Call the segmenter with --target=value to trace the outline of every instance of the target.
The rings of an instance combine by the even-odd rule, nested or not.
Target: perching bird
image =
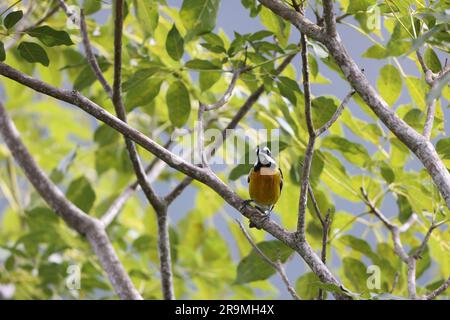
[[[258,145],[256,151],[257,159],[247,178],[249,185],[250,200],[245,201],[244,206],[252,202],[255,203],[256,208],[268,216],[269,216],[280,196],[283,186],[283,175],[281,170],[277,165],[274,159],[272,158],[270,149],[267,147],[260,149]],[[251,222],[250,227],[254,226]]]

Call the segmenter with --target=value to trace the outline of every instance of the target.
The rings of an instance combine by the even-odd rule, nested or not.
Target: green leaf
[[[438,141],[436,145],[436,150],[438,153],[442,158],[443,159],[450,159],[450,138],[443,138]]]
[[[320,96],[320,97],[313,99],[311,104],[312,110],[313,123],[315,128],[319,128],[323,126],[327,121],[331,119],[332,116],[338,107],[338,101],[334,97],[328,96]]]
[[[94,82],[98,80],[90,65],[85,65],[81,70],[77,77],[74,81],[74,86],[73,84],[74,89],[80,91],[91,86]],[[102,59],[98,59],[98,63],[101,70],[103,72],[107,71],[109,69],[110,65],[103,57]]]
[[[407,86],[410,95],[415,104],[419,107],[420,110],[425,110],[426,106],[425,103],[425,90],[426,86],[424,82],[420,79],[416,77],[410,76],[405,77],[405,82]]]
[[[189,92],[185,85],[180,81],[176,81],[171,84],[167,91],[166,96],[166,100],[168,108],[169,114],[169,118],[173,125],[177,127],[182,127],[186,123],[189,118],[191,107]]]
[[[203,34],[202,37],[208,44],[215,46],[223,47],[225,46],[224,42],[221,37],[214,33],[210,32],[210,33]]]
[[[194,59],[189,61],[188,60],[185,64],[185,67],[190,69],[197,70],[221,70],[221,67],[211,62],[212,61],[198,59]]]
[[[402,89],[402,81],[400,73],[397,68],[390,64],[388,64],[381,68],[379,76],[377,82],[377,87],[381,95],[385,100],[389,106],[393,106],[400,96]]]
[[[388,54],[386,48],[380,45],[376,44],[367,49],[367,51],[361,56],[365,58],[380,59],[385,59]]]
[[[424,61],[426,65],[430,68],[432,72],[437,73],[442,69],[442,67],[439,59],[437,55],[433,49],[429,48],[428,47],[425,51],[424,56]]]
[[[253,166],[252,164],[239,164],[231,170],[229,176],[229,180],[230,180],[234,181],[238,179],[242,176],[248,174]]]
[[[125,104],[127,111],[130,111],[137,107],[142,106],[148,105],[156,98],[160,91],[161,86],[163,81],[161,78],[150,78],[135,85],[128,89],[127,87],[127,93],[125,99]]]
[[[382,162],[382,164],[380,166],[380,172],[382,176],[386,181],[389,184],[395,181],[395,174],[391,167],[384,162]]]
[[[442,92],[446,86],[447,88],[448,83],[450,83],[450,72],[447,72],[444,77],[440,78],[438,82],[431,89],[428,93],[426,97],[426,102],[427,104],[431,103],[434,99],[438,99],[442,93]]]
[[[6,57],[6,53],[5,51],[4,44],[1,40],[0,42],[0,61],[5,61]]]
[[[100,10],[102,5],[102,4],[101,0],[84,0],[83,5],[83,11],[85,15],[90,15]]]
[[[222,74],[220,71],[215,72],[209,71],[205,72],[200,72],[199,75],[199,83],[201,91],[205,91],[209,89],[221,78]]]
[[[358,12],[363,12],[367,11],[368,7],[373,5],[376,4],[376,0],[350,0],[346,12],[352,14]]]
[[[249,41],[256,41],[261,40],[267,37],[272,36],[273,36],[273,32],[266,30],[260,30],[255,33],[251,34],[249,38]]]
[[[156,73],[160,71],[160,67],[151,67],[149,68],[139,69],[138,71],[134,73],[123,83],[122,88],[123,91],[126,92],[131,89],[138,85],[142,84],[142,82],[146,80],[152,76]]]
[[[95,191],[93,189],[88,179],[83,176],[72,181],[69,186],[66,193],[67,198],[72,202],[79,208],[85,212],[88,213],[92,207],[95,201],[96,197]]]
[[[343,259],[343,266],[344,274],[350,285],[349,287],[355,291],[361,293],[367,291],[367,280],[368,276],[366,272],[366,266],[360,261],[353,258],[347,257]]]
[[[289,38],[290,30],[290,26],[287,22],[267,8],[263,6],[260,13],[260,19],[262,24],[270,31],[274,33],[277,38],[279,42],[283,47],[287,45]]]
[[[295,288],[297,293],[302,299],[307,300],[312,300],[317,298],[318,297],[319,289],[315,284],[321,281],[320,280],[313,272],[308,272],[298,278],[296,282]]]
[[[16,25],[19,20],[23,17],[23,11],[21,10],[17,11],[13,11],[8,14],[5,18],[3,24],[4,22],[4,26],[8,29],[10,29],[15,25]]]
[[[100,146],[105,146],[110,144],[115,143],[119,140],[120,136],[120,134],[109,126],[104,124],[102,124],[95,130],[94,137],[94,141]]]
[[[214,29],[216,22],[217,15],[220,4],[220,0],[184,0],[180,12],[180,16],[186,29],[194,36],[210,32]]]
[[[69,46],[73,44],[73,43],[68,33],[64,31],[58,31],[48,26],[40,26],[27,31],[27,34],[32,37],[38,38],[43,44],[49,47],[64,45]]]
[[[332,149],[340,151],[346,160],[359,166],[363,166],[370,161],[370,157],[367,151],[363,145],[356,143],[350,141],[345,138],[338,136],[334,135],[330,135],[323,139],[322,146],[324,148]]]
[[[135,5],[136,5],[135,10],[136,8],[136,15],[140,24],[145,37],[147,38],[151,36],[155,31],[158,25],[159,18],[158,5],[158,0],[136,0]]]
[[[179,60],[182,58],[184,51],[184,41],[177,28],[175,24],[173,24],[173,26],[169,32],[167,37],[166,40],[166,50],[171,58],[175,60]]]
[[[50,62],[46,52],[45,51],[41,46],[35,43],[29,42],[23,42],[18,45],[18,50],[21,56],[27,61],[31,63],[40,63],[45,66],[49,66]]]
[[[264,280],[267,279],[277,271],[271,266],[253,249],[250,253],[239,262],[237,269],[237,277],[235,281],[236,284],[242,284],[260,280]],[[277,240],[270,241],[264,241],[257,244],[257,246],[267,257],[273,261],[277,261],[279,258],[282,263],[287,261],[289,257],[293,254],[293,250]]]
[[[339,238],[340,242],[356,251],[361,253],[370,258],[376,258],[375,254],[372,250],[370,246],[365,240],[357,238],[351,235],[345,235]]]

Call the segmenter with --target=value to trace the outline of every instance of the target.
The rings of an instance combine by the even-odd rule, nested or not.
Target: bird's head
[[[271,152],[269,148],[265,146],[266,147],[260,148],[258,145],[256,149],[257,162],[258,162],[265,166],[274,165],[276,164],[275,160],[272,157],[272,156]]]

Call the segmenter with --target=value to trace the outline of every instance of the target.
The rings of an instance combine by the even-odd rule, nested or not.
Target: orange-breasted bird
[[[250,199],[244,202],[244,206],[252,202],[255,203],[255,207],[260,211],[268,216],[270,214],[279,198],[283,187],[283,175],[281,170],[277,165],[276,161],[272,157],[271,150],[267,147],[263,147],[261,150],[258,145],[256,152],[257,159],[253,167],[250,171],[247,180],[249,184],[249,189]]]

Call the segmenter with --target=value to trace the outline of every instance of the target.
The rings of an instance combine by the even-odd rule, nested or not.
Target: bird
[[[244,201],[243,207],[252,203],[254,203],[256,208],[268,218],[279,198],[283,187],[283,174],[281,168],[279,168],[276,162],[272,157],[270,149],[266,146],[261,148],[257,145],[256,152],[256,161],[249,173],[247,179],[249,191],[250,199]],[[254,223],[250,223],[250,227],[254,227]]]

